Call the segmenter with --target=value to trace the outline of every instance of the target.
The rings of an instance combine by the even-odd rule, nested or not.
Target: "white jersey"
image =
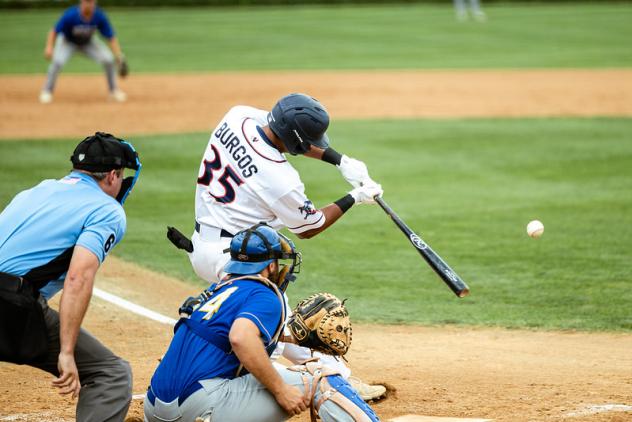
[[[325,219],[324,214],[315,208],[310,200],[306,197],[303,184],[298,173],[279,151],[272,145],[261,128],[267,124],[267,112],[249,106],[235,106],[226,114],[211,135],[199,169],[195,201],[196,219],[199,223],[223,229],[233,234],[264,221],[276,230],[286,227],[295,234],[323,226]]]

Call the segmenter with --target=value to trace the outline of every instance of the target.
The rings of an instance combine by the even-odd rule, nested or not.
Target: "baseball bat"
[[[421,237],[411,230],[381,197],[376,196],[374,199],[405,235],[428,264],[458,297],[463,297],[469,294],[469,287],[431,247],[421,239]]]

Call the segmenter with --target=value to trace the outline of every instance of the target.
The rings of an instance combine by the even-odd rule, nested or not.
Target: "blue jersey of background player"
[[[124,63],[124,57],[117,37],[105,13],[96,6],[96,0],[80,0],[79,5],[68,8],[48,34],[44,54],[45,58],[51,61],[47,75],[47,79],[39,97],[41,103],[50,103],[53,99],[53,93],[58,75],[65,64],[76,52],[80,52],[103,66],[106,74],[111,99],[121,102],[126,100],[126,94],[118,88],[116,78],[116,63],[120,64]],[[109,48],[94,35],[97,30],[108,42]]]
[[[78,45],[83,45],[89,42],[96,30],[100,32],[103,37],[109,40],[114,36],[114,31],[104,11],[96,6],[92,15],[87,18],[83,16],[79,5],[75,5],[67,9],[56,24],[54,29],[57,34],[63,34],[66,39],[71,42]]]

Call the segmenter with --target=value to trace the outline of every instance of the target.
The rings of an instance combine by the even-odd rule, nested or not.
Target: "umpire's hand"
[[[61,352],[58,359],[58,368],[60,376],[52,381],[53,386],[60,389],[59,393],[63,395],[72,394],[73,399],[77,397],[81,388],[78,371],[73,354],[69,354]]]

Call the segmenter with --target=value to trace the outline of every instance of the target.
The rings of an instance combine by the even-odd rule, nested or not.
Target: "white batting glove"
[[[383,194],[383,190],[380,184],[371,181],[371,182],[364,185],[356,188],[349,192],[354,199],[356,204],[374,204],[375,202],[374,197],[377,196],[381,197]]]
[[[354,188],[358,188],[364,184],[368,184],[369,181],[372,182],[369,176],[367,166],[361,161],[349,157],[343,154],[341,160],[341,164],[337,166],[343,176]]]

